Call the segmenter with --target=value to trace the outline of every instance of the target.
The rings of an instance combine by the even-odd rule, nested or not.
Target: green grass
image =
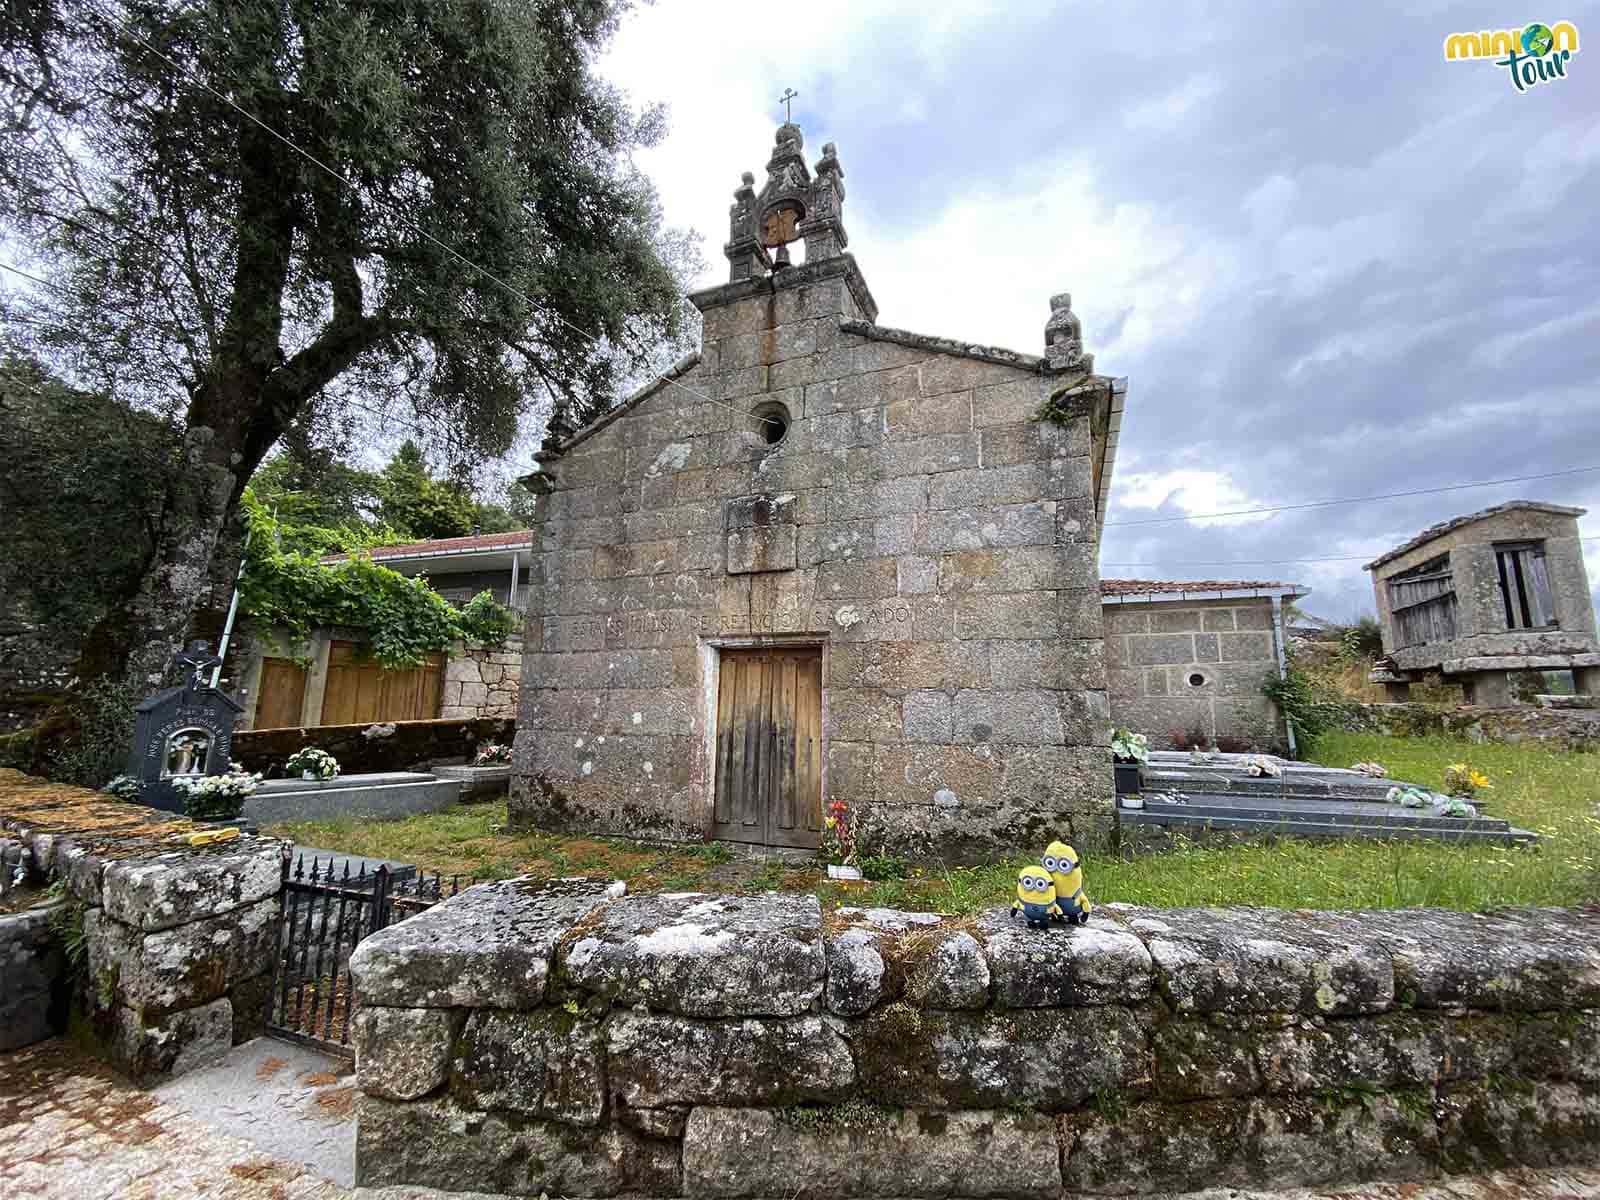
[[[1123,859],[1091,856],[1085,863],[1087,890],[1096,902],[1118,901],[1161,906],[1248,904],[1298,908],[1441,907],[1475,911],[1509,904],[1568,905],[1600,901],[1600,755],[1566,753],[1525,746],[1477,745],[1445,738],[1408,739],[1337,733],[1321,740],[1314,760],[1339,767],[1363,760],[1383,762],[1393,777],[1438,788],[1445,765],[1465,761],[1487,773],[1493,786],[1480,800],[1489,813],[1544,835],[1537,846],[1514,848],[1411,841],[1279,841],[1204,847],[1181,841],[1172,851]],[[626,879],[634,891],[814,891],[828,908],[846,904],[965,913],[1010,902],[1017,869],[1043,848],[1023,847],[1015,858],[981,867],[918,866],[904,878],[863,885],[831,884],[818,866],[738,861],[726,845],[655,847],[620,839],[575,837],[507,831],[505,805],[486,803],[393,822],[311,822],[273,827],[270,832],[310,845],[408,862],[487,880],[527,873],[543,876],[599,874]]]

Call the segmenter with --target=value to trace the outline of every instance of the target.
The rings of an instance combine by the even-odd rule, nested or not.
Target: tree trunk
[[[236,474],[210,460],[214,432],[200,427],[185,432],[175,483],[159,521],[154,552],[135,592],[121,600],[98,622],[87,638],[76,670],[80,685],[101,677],[119,678],[146,692],[161,687],[176,653],[183,648],[195,612],[210,592],[212,558],[221,532],[232,511]]]

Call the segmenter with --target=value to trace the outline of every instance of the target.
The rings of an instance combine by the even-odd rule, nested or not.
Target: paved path
[[[415,1188],[364,1189],[342,1186],[327,1175],[348,1180],[351,1163],[350,1079],[318,1054],[263,1041],[236,1048],[226,1063],[148,1092],[140,1091],[59,1039],[0,1057],[0,1183],[6,1197],[53,1200],[473,1200],[470,1195]],[[1506,1172],[1426,1183],[1371,1184],[1345,1190],[1311,1189],[1268,1192],[1219,1189],[1190,1195],[1191,1200],[1600,1200],[1600,1168]]]

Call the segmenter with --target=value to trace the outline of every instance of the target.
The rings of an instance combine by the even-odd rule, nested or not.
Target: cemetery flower
[[[125,774],[119,774],[104,785],[102,792],[113,796],[118,799],[132,802],[138,800],[141,792],[141,786],[140,781],[133,777]]]
[[[820,850],[825,861],[831,865],[847,865],[853,862],[856,853],[855,836],[856,814],[845,801],[836,800],[829,802],[827,814],[824,818]]]
[[[1146,735],[1133,732],[1125,728],[1119,728],[1112,731],[1111,746],[1114,759],[1119,762],[1145,763],[1149,758],[1148,739]]]
[[[238,764],[231,762],[229,772],[217,775],[173,777],[171,786],[185,797],[185,815],[198,820],[227,820],[238,816],[245,799],[256,791],[263,776],[238,769]]]
[[[1281,766],[1266,755],[1254,754],[1247,756],[1244,764],[1249,775],[1253,777],[1265,777],[1276,778],[1281,777],[1283,771]]]
[[[509,764],[512,760],[512,746],[496,743],[487,743],[479,747],[474,758],[474,766],[485,766],[501,764]]]
[[[1443,773],[1443,781],[1446,792],[1452,796],[1470,798],[1480,791],[1492,787],[1487,775],[1464,762],[1447,765]]]
[[[1421,808],[1433,804],[1433,794],[1429,790],[1412,785],[1407,784],[1391,787],[1385,796],[1388,801],[1407,808]]]
[[[286,770],[291,774],[307,775],[319,781],[331,780],[340,773],[340,767],[335,757],[330,753],[315,747],[304,747],[291,755],[286,762]]]

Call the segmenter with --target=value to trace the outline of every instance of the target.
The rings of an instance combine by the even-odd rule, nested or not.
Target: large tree
[[[218,550],[248,479],[276,441],[311,407],[402,405],[467,455],[504,452],[522,415],[544,416],[556,434],[579,425],[610,402],[618,380],[681,326],[680,285],[663,259],[658,205],[628,156],[659,133],[659,112],[637,113],[595,74],[595,59],[625,5],[610,0],[11,0],[0,18],[0,230],[51,286],[10,293],[6,313],[15,335],[78,383],[171,418],[180,431],[172,478],[155,517],[145,564],[88,639],[79,672],[147,683],[160,678],[212,580],[232,574]]]

